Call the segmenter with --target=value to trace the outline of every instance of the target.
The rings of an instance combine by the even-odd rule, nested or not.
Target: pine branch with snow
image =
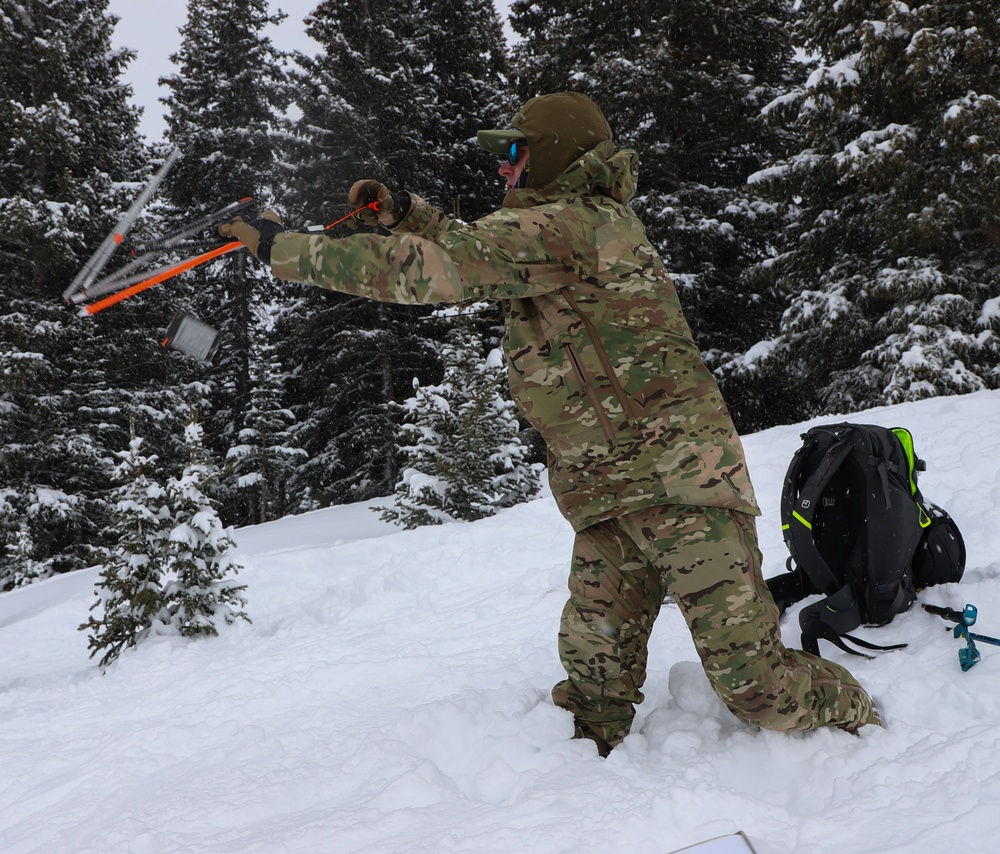
[[[771,400],[798,400],[798,416],[847,412],[877,405],[1000,387],[1000,324],[989,306],[1000,291],[996,223],[1000,214],[1000,99],[1000,24],[992,0],[970,0],[964,4],[831,3],[805,0],[797,5],[799,40],[815,58],[815,67],[803,86],[775,101],[767,113],[801,138],[799,151],[751,177],[751,182],[784,208],[787,228],[776,236],[775,253],[757,271],[788,302],[776,334],[736,367],[735,375],[762,378],[757,387]]]

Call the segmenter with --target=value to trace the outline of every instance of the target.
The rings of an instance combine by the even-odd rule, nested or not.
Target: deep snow
[[[548,497],[481,521],[400,532],[362,505],[329,509],[236,532],[252,623],[225,627],[218,639],[155,638],[126,653],[103,674],[87,656],[86,635],[78,630],[92,602],[96,569],[53,579],[0,597],[0,848],[2,852],[274,854],[281,852],[628,852],[658,854],[741,829],[770,854],[928,854],[952,850],[993,851],[1000,826],[1000,648],[981,644],[982,662],[963,674],[949,624],[915,607],[887,627],[860,632],[875,642],[908,642],[908,649],[857,660],[823,644],[824,654],[847,665],[879,700],[887,728],[863,728],[860,738],[829,730],[789,735],[752,729],[733,718],[709,689],[677,610],[665,608],[653,634],[647,694],[632,735],[604,761],[589,742],[573,740],[571,717],[548,700],[548,690],[561,676],[555,642],[572,534]],[[1000,636],[999,432],[1000,392],[986,392],[874,410],[848,420],[910,427],[928,468],[920,481],[925,495],[951,512],[965,534],[970,559],[963,583],[924,591],[920,601],[979,608],[978,632]],[[786,557],[776,511],[782,478],[805,425],[778,428],[744,438],[763,514],[760,529],[766,576],[781,572]],[[795,611],[785,622],[785,642],[797,644]]]

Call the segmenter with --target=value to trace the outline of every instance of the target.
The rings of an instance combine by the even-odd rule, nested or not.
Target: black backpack
[[[806,596],[818,593],[827,597],[801,610],[802,649],[818,655],[818,639],[827,639],[850,654],[863,655],[845,644],[843,637],[867,649],[892,649],[874,645],[846,634],[861,625],[885,625],[914,602],[917,590],[930,585],[959,581],[965,569],[965,548],[960,532],[946,512],[922,498],[916,478],[926,465],[914,453],[911,433],[905,429],[845,423],[812,428],[802,436],[803,444],[793,457],[785,477],[781,500],[781,520],[784,539],[790,553],[787,573],[766,581],[781,611]]]

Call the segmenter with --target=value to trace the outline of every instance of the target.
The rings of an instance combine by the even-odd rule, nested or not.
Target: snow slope
[[[77,573],[0,596],[0,847],[3,854],[108,852],[219,854],[447,852],[665,852],[741,829],[770,854],[930,854],[960,847],[981,853],[1000,849],[1000,648],[980,644],[982,662],[962,673],[949,624],[915,608],[886,627],[861,632],[876,642],[908,642],[908,648],[867,661],[823,645],[825,654],[848,665],[879,700],[888,726],[853,737],[837,730],[788,735],[751,729],[731,716],[709,689],[677,610],[665,608],[653,634],[647,694],[632,735],[604,761],[589,742],[571,740],[571,717],[548,700],[548,688],[562,676],[554,645],[572,533],[547,497],[484,521],[403,532],[384,524],[363,505],[331,509],[237,531],[252,624],[229,627],[216,639],[156,638],[125,654],[104,675],[87,657],[85,634],[75,628],[87,617],[96,571]],[[925,495],[951,512],[965,533],[970,559],[963,583],[926,591],[921,600],[949,606],[978,605],[980,633],[1000,635],[1000,539],[997,527],[1000,393],[992,392],[869,411],[849,420],[910,427],[928,468],[920,481]],[[767,576],[781,572],[785,558],[776,511],[783,474],[805,424],[747,436],[745,442],[763,513],[760,529]],[[794,613],[785,626],[786,642],[798,642]]]

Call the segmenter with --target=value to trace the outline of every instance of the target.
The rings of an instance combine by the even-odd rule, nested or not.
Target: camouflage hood
[[[605,141],[578,158],[555,180],[543,187],[515,189],[508,191],[502,205],[509,208],[530,208],[567,198],[589,195],[602,195],[622,204],[628,203],[635,196],[638,170],[638,156],[635,151],[627,149],[615,152],[613,142]]]

